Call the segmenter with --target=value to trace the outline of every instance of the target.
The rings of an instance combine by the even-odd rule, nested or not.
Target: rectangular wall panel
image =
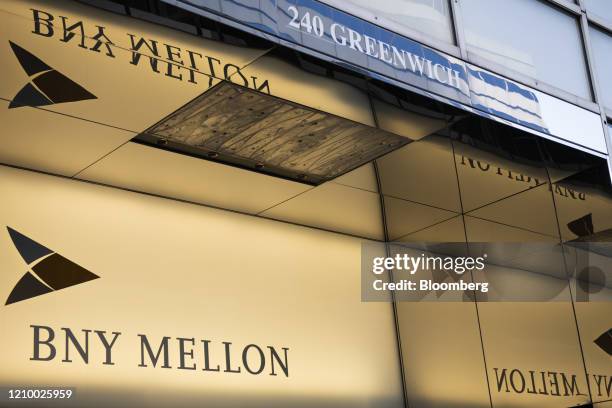
[[[166,406],[264,407],[402,407],[401,379],[391,304],[360,302],[359,268],[361,240],[343,235],[212,209],[0,166],[0,195],[3,201],[0,216],[0,287],[3,304],[0,308],[1,387],[76,387],[75,399],[59,401],[57,406]],[[65,329],[69,329],[83,349],[88,336],[87,363],[69,337],[67,357]],[[119,332],[109,357],[96,329],[110,341]],[[161,351],[155,367],[141,336],[145,336],[153,352]],[[74,271],[69,283],[57,277],[58,268]],[[46,342],[52,329],[55,357]],[[39,332],[38,356],[34,335]],[[167,337],[167,362],[163,340]]]

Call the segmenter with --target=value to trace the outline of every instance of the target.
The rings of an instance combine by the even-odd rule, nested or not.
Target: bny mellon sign
[[[244,75],[238,65],[221,59],[214,55],[207,55],[196,50],[183,49],[178,46],[143,37],[132,33],[125,33],[129,43],[130,58],[128,62],[132,65],[146,64],[150,67],[151,71],[179,81],[184,81],[194,84],[204,81],[209,87],[213,85],[213,78],[228,80],[243,86],[270,94],[270,86],[267,80],[252,76],[248,77]],[[113,49],[116,40],[112,38],[104,26],[73,19],[43,10],[31,9],[33,22],[33,34],[58,40],[67,44],[71,43],[79,47],[93,52],[102,53],[110,58],[116,58],[117,54]]]
[[[139,342],[140,356],[137,365],[142,368],[157,368],[185,370],[196,370],[212,373],[250,374],[289,377],[289,347],[260,346],[255,344],[247,344],[237,350],[231,341],[223,341],[218,344],[206,339],[196,339],[192,337],[176,337],[164,336],[156,341],[152,340],[145,334],[138,334],[130,340]],[[89,344],[98,342],[104,352],[100,362],[104,365],[127,364],[128,362],[119,363],[113,359],[113,349],[120,346],[123,333],[116,331],[95,330],[87,329],[75,330],[64,327],[57,329],[42,325],[31,325],[33,332],[33,354],[30,360],[37,361],[52,361],[56,359],[64,363],[72,363],[74,359],[80,359],[85,365],[90,363],[90,351],[94,346]],[[211,356],[211,348],[221,348],[223,357],[215,362]]]

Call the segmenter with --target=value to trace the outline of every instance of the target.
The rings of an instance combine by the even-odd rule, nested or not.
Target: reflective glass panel
[[[612,36],[592,27],[589,29],[591,48],[595,63],[595,67],[597,71],[597,81],[599,82],[601,93],[600,97],[607,108],[612,108]],[[609,3],[610,9],[612,12],[612,3]]]
[[[449,43],[454,43],[451,22],[451,16],[449,8],[448,0],[389,0],[377,2],[366,0],[345,0],[346,11],[350,11],[350,7],[356,7],[372,14],[375,21],[381,17],[405,27],[423,32],[436,39]]]
[[[612,8],[609,0],[584,0],[586,7],[588,13],[597,15],[598,17],[602,17],[612,22]]]
[[[569,15],[540,1],[530,0],[462,0],[461,7],[468,50],[501,66],[529,76],[587,99],[591,99],[579,28],[576,20]]]

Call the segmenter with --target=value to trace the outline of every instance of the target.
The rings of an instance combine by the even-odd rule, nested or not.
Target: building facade
[[[0,235],[3,305],[1,315],[3,406],[425,407],[612,407],[612,125],[612,6],[604,0],[398,0],[379,2],[357,0],[231,1],[227,0],[7,1],[0,3],[1,116],[4,127],[0,149]],[[381,257],[407,253],[417,258],[442,253],[453,259],[480,256],[488,259],[486,270],[462,272],[461,282],[486,282],[489,290],[452,292],[435,288],[460,282],[456,275],[419,269],[433,284],[415,294],[394,292],[371,295],[370,254]],[[387,267],[384,282],[401,283],[400,268]]]

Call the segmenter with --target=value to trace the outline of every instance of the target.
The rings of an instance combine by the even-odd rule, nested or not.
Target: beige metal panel
[[[477,311],[474,303],[457,301],[445,302],[440,297],[440,301],[410,302],[397,302],[397,310],[408,402],[409,407],[430,408],[461,408],[465,407],[482,408],[490,407],[485,367],[480,338]],[[409,242],[465,242],[465,237],[462,217],[459,215],[452,218],[403,237],[398,241]],[[425,272],[425,278],[433,279],[431,272]]]
[[[228,76],[267,51],[234,46],[205,39],[161,26],[118,15],[71,1],[3,1],[0,13],[0,58],[4,78],[0,85],[0,97],[11,100],[28,81],[28,76],[16,58],[9,44],[10,40],[29,52],[97,97],[89,100],[48,105],[48,109],[139,132],[147,128],[206,90],[219,81],[208,76],[224,78],[224,68],[228,65]],[[52,15],[54,19],[53,34],[49,37],[35,34],[32,8]],[[74,30],[75,35],[64,43],[61,15],[69,26],[82,20],[86,37],[82,37],[78,28]],[[115,44],[106,49],[106,38],[98,50],[91,50],[98,44],[93,38],[98,32],[97,26],[104,27],[104,35]],[[196,61],[195,65],[197,72],[192,82],[187,67],[191,67],[191,58]],[[149,57],[157,55],[149,47],[154,48],[158,55],[155,73]],[[131,52],[143,37],[148,45],[141,45],[137,52]],[[168,72],[170,59],[177,61]],[[130,63],[142,53],[136,65]],[[134,48],[129,34],[134,35]],[[39,31],[47,32],[44,24]]]
[[[0,338],[1,385],[76,386],[77,390],[72,407],[166,407],[170,406],[257,407],[399,408],[403,406],[400,374],[392,310],[389,303],[361,303],[359,276],[362,240],[337,234],[80,182],[0,166],[0,195],[3,199],[0,225],[9,225],[101,277],[98,279],[2,307]],[[261,375],[242,373],[204,372],[201,339],[211,339],[211,364],[224,366],[222,341],[232,342],[232,360],[237,364],[243,346],[253,343],[261,346],[288,347],[289,377],[269,375],[269,363]],[[94,333],[90,334],[89,364],[85,364],[73,348],[70,354],[73,363],[60,362],[64,355],[62,326],[71,328],[82,342],[81,328],[122,332],[112,352],[114,365],[101,365],[106,353]],[[27,268],[3,227],[0,233],[0,295],[3,301]],[[58,356],[52,361],[32,361],[32,324],[47,325],[57,330]],[[146,334],[154,348],[164,335],[171,337],[169,345],[171,369],[138,366],[141,358],[138,333]],[[178,337],[196,338],[195,359],[198,370],[178,370]]]
[[[43,109],[28,108],[8,110],[8,101],[0,101],[0,122],[3,128],[0,137],[0,163],[14,165],[67,176],[72,176],[87,166],[131,139],[136,135],[130,132],[51,112]]]
[[[379,195],[368,191],[328,182],[274,207],[260,214],[262,216],[330,230],[378,240],[384,239]]]
[[[233,167],[130,142],[79,174],[78,178],[149,193],[250,213],[257,213],[305,191],[312,187],[306,185]]]
[[[519,228],[507,225],[472,217],[465,215],[465,223],[466,233],[469,242],[554,242],[558,242],[560,238],[533,232]]]
[[[548,166],[547,169],[549,177],[552,183],[561,182],[565,179],[586,169],[582,168],[571,170],[563,169],[551,166]]]
[[[481,347],[476,309],[474,303],[446,302],[399,302],[397,306],[402,346],[402,353],[409,406],[421,408],[486,408],[490,407],[483,356]]]
[[[588,237],[587,235],[598,234],[609,234],[612,229],[612,197],[599,189],[577,183],[561,181],[552,185],[555,193],[555,202],[558,213],[560,227],[563,240],[572,240],[578,238],[579,229],[574,228],[574,232],[569,228],[574,223],[579,223],[581,219],[585,220],[590,219],[590,226],[585,225],[585,229],[582,233],[585,241],[610,240],[605,238]]]
[[[551,302],[479,302],[479,314],[492,398],[494,406],[503,408],[540,407],[571,407],[585,404],[588,400],[588,389],[575,322],[568,292],[566,287],[564,302],[559,299]],[[557,279],[536,274],[523,273],[514,277],[516,284],[528,288],[535,284],[540,285],[543,279],[549,279],[552,285],[557,285]],[[572,384],[572,375],[575,375],[576,387],[573,392],[564,385],[564,380],[559,373],[564,373],[568,381],[568,385]],[[504,368],[507,376],[517,369],[507,384],[503,379]],[[505,279],[512,279],[512,271],[508,271],[509,276]],[[552,384],[557,381],[558,389]],[[543,382],[541,372],[545,373]],[[533,371],[533,383],[530,371]]]
[[[426,138],[403,147],[377,160],[381,181],[382,191],[386,195],[418,202],[457,212],[461,212],[461,207],[457,182],[457,175],[454,164],[451,144],[449,139],[441,136],[432,135]]]
[[[373,192],[378,192],[378,188],[373,163],[368,163],[360,167],[333,180],[332,182]]]
[[[306,71],[278,56],[268,54],[258,59],[243,70],[245,77],[255,76],[268,79],[270,83],[270,94],[285,99],[370,126],[375,126],[370,103],[367,94],[361,90],[344,82]]]
[[[408,138],[415,141],[420,139],[446,127],[447,121],[430,117],[403,109],[377,98],[373,98],[372,103],[376,116],[377,122],[380,128]]]
[[[591,376],[591,390],[594,401],[602,401],[611,399],[603,379],[595,376],[605,376],[612,372],[612,358],[594,342],[598,338],[604,333],[612,328],[612,313],[610,313],[610,302],[612,302],[612,282],[608,281],[608,287],[591,287],[595,293],[590,294],[588,301],[579,301],[575,302],[575,309],[581,336],[586,367]],[[608,264],[608,278],[610,275],[610,258],[606,258],[604,265]],[[589,255],[590,261],[599,256],[592,253]],[[599,387],[596,381],[599,380]],[[592,263],[597,265],[597,261]],[[599,404],[594,405],[599,408]]]
[[[549,189],[549,184],[543,184],[472,211],[468,214],[476,217],[481,218],[512,226],[523,228],[528,230],[555,237],[559,236],[555,213],[552,199],[552,195]]]
[[[597,368],[610,368],[607,353],[598,352],[593,340],[609,328],[610,319],[607,314],[579,316],[576,323],[574,313],[579,304],[572,305],[572,292],[569,288],[565,263],[556,243],[549,245],[527,245],[523,242],[515,248],[505,250],[502,259],[508,257],[507,262],[501,261],[495,255],[488,257],[491,262],[483,271],[474,270],[474,281],[489,281],[488,302],[479,302],[479,313],[484,349],[487,361],[493,405],[503,407],[540,407],[577,406],[587,403],[589,392],[583,359],[584,355],[594,357]],[[584,331],[581,344],[575,325],[584,319],[589,330]],[[603,299],[593,299],[593,306],[587,305],[585,309],[591,313],[603,310],[594,305]],[[567,258],[574,258],[575,254],[566,251]],[[513,302],[516,298],[527,302]],[[591,380],[591,392],[595,382]],[[595,373],[587,366],[589,373]]]
[[[456,216],[456,213],[412,202],[392,197],[385,196],[385,202],[387,221],[387,226],[390,240],[394,240],[411,233],[415,232]]]
[[[530,164],[492,153],[461,143],[454,143],[454,149],[463,207],[466,212],[493,202],[527,190],[544,183],[548,183],[548,176],[545,168],[538,164]]]
[[[404,236],[399,238],[396,238],[395,241],[406,242],[465,242],[465,234],[463,220],[461,215],[459,215],[446,221],[441,222],[432,226]]]

